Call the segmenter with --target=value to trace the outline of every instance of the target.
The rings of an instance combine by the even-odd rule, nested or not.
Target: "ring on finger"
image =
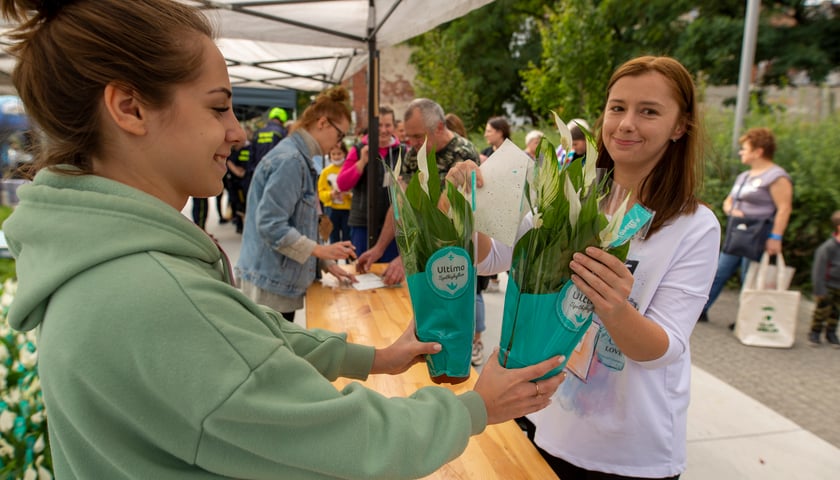
[[[536,395],[534,396],[538,397],[542,395],[541,389],[540,388],[538,382],[534,382],[534,384],[536,388]]]

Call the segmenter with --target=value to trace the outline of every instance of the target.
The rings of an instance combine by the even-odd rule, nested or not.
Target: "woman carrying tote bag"
[[[770,256],[782,253],[782,237],[787,226],[792,208],[793,187],[791,178],[785,170],[776,164],[773,160],[776,148],[774,134],[767,128],[754,128],[747,131],[739,140],[741,146],[739,153],[742,163],[750,167],[748,171],[742,172],[737,178],[730,193],[723,202],[723,211],[729,218],[727,230],[714,281],[706,304],[699,318],[701,322],[708,321],[707,311],[716,300],[726,283],[740,267],[742,283],[750,261],[744,249],[738,249],[733,234],[740,233],[731,229],[739,229],[741,233],[751,228],[761,231],[762,219],[770,219],[771,227],[766,237],[760,233],[753,237],[757,244],[758,259],[765,250]],[[728,326],[734,329],[734,323]]]

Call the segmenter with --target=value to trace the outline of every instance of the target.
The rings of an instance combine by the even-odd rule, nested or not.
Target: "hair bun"
[[[69,4],[74,3],[74,0],[34,0],[32,3],[34,4],[34,8],[39,14],[41,16],[46,19],[51,19],[57,16],[63,8]]]

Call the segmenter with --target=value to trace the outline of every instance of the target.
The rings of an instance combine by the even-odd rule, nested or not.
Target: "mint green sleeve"
[[[292,322],[286,321],[281,315],[267,307],[262,306],[264,313],[274,320],[283,337],[289,344],[297,355],[305,359],[317,369],[324,377],[332,381],[340,377],[352,378],[362,380],[366,379],[372,367],[374,358],[374,348],[346,342],[346,333],[338,333],[320,329],[306,329]]]
[[[302,362],[289,348],[279,348],[263,362],[254,368],[248,378],[205,418],[196,452],[195,464],[212,472],[242,478],[334,478],[389,479],[416,478],[428,475],[463,452],[471,435],[480,433],[486,425],[486,411],[478,393],[471,392],[458,396],[442,387],[425,387],[408,398],[388,398],[355,382],[340,391],[322,377],[309,362]]]

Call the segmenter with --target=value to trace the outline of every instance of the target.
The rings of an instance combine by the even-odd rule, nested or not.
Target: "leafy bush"
[[[840,126],[840,115],[835,114],[823,120],[809,120],[788,112],[764,108],[764,112],[750,113],[745,120],[745,129],[755,127],[767,127],[775,134],[777,147],[774,161],[790,173],[794,186],[793,211],[783,239],[783,252],[787,263],[797,269],[793,286],[809,294],[811,290],[810,273],[815,249],[830,236],[832,229],[829,219],[832,213],[840,208],[840,139],[836,134]],[[746,168],[732,149],[733,112],[730,108],[706,113],[706,125],[709,142],[705,157],[706,165],[705,186],[700,197],[714,209],[723,226],[726,222],[722,210],[722,202],[731,189],[737,175]]]

